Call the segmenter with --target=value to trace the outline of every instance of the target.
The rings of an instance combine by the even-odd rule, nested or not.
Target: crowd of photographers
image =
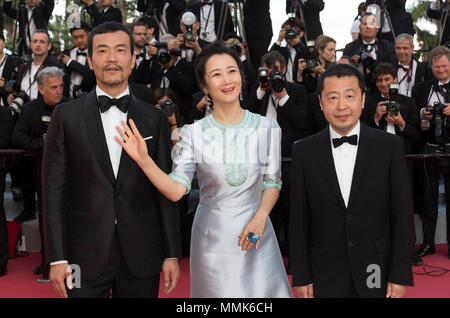
[[[342,57],[336,61],[336,41],[323,33],[319,16],[325,5],[323,0],[286,0],[287,20],[283,23],[276,42],[269,48],[272,37],[269,0],[243,0],[243,23],[245,32],[236,33],[239,17],[233,19],[229,10],[224,10],[224,3],[218,0],[187,1],[183,0],[138,0],[137,7],[142,16],[129,26],[135,43],[136,62],[130,80],[130,90],[135,96],[165,111],[171,131],[202,118],[212,112],[211,100],[200,91],[194,75],[195,59],[204,47],[215,40],[222,40],[239,55],[244,64],[246,79],[242,92],[241,105],[250,111],[276,119],[282,129],[283,185],[280,199],[271,216],[283,252],[287,252],[288,204],[290,158],[292,143],[326,128],[317,92],[317,79],[333,63],[352,64],[362,72],[366,81],[366,96],[362,121],[371,126],[399,136],[404,141],[407,154],[431,154],[426,160],[409,160],[410,182],[415,200],[415,212],[421,215],[424,226],[424,241],[414,260],[415,264],[421,264],[421,257],[435,252],[434,239],[436,227],[440,176],[444,175],[446,199],[450,202],[450,159],[441,154],[450,153],[450,125],[446,121],[450,113],[450,57],[449,41],[450,31],[447,1],[433,1],[428,10],[428,16],[441,20],[443,27],[438,46],[431,51],[426,63],[414,58],[414,29],[411,16],[405,9],[406,0],[364,1],[358,8],[358,16],[351,27],[352,41],[345,46]],[[59,53],[52,52],[51,39],[47,29],[54,6],[54,0],[20,0],[16,6],[9,0],[5,1],[0,13],[2,25],[4,14],[18,22],[18,55],[6,55],[4,35],[0,34],[0,148],[40,149],[44,146],[46,130],[54,106],[90,92],[97,85],[87,58],[87,40],[91,28],[106,21],[124,22],[120,10],[114,7],[112,0],[78,0],[89,17],[90,25],[83,22],[69,29],[74,47]],[[35,182],[32,162],[24,158],[7,170],[0,166],[0,192],[4,192],[6,172],[10,173],[14,200],[23,200],[23,210],[14,221],[23,222],[36,218]],[[186,197],[180,205],[187,220],[189,205]],[[3,204],[0,204],[0,223],[4,223]],[[447,222],[447,238],[450,242],[450,222]],[[189,237],[189,221],[184,232]],[[447,220],[450,220],[450,207],[447,207]]]

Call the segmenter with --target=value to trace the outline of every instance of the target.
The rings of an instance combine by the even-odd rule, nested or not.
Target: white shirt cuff
[[[68,261],[66,260],[60,260],[62,261],[58,261],[52,262],[51,261],[50,266],[62,264],[68,264]]]
[[[265,94],[265,92],[266,91],[262,90],[259,86],[256,92],[258,101],[259,100],[262,100]]]
[[[67,68],[73,60],[74,59],[69,59],[67,63],[66,64]]]
[[[281,107],[285,105],[284,104],[289,100],[289,95],[284,96],[282,99],[279,100],[278,105],[279,106]]]

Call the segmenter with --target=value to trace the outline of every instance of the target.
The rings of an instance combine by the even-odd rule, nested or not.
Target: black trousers
[[[93,280],[83,280],[83,270],[81,267],[81,287],[68,290],[68,294],[69,298],[107,298],[111,297],[116,298],[157,298],[159,290],[160,273],[144,278],[139,278],[134,276],[129,270],[125,262],[121,248],[117,232],[116,230],[112,244],[110,258],[104,272],[97,278]]]
[[[28,213],[33,214],[36,212],[37,203],[36,200],[36,189],[37,191],[36,182],[36,174],[35,159],[30,157],[23,157],[17,164],[19,182],[23,192],[23,210]]]
[[[4,208],[4,202],[5,180],[7,170],[0,167],[0,272],[6,270],[8,258],[8,239],[6,222],[6,218]]]
[[[424,237],[423,243],[426,245],[434,245],[438,211],[439,181],[441,174],[444,178],[445,188],[446,211],[447,227],[447,241],[450,242],[450,165],[450,161],[447,159],[440,159],[436,160],[425,160],[425,175],[424,186],[425,184],[424,192],[425,196],[424,203],[424,209],[422,217]]]

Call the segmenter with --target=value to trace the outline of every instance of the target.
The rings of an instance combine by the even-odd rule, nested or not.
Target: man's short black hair
[[[5,42],[5,38],[2,30],[0,33],[0,39],[4,42]]]
[[[127,34],[129,38],[130,46],[130,54],[133,55],[134,53],[134,41],[132,35],[129,30],[128,28],[123,25],[116,22],[105,22],[95,27],[90,33],[88,39],[88,54],[92,59],[93,51],[93,40],[95,36],[101,34],[114,33],[120,31],[121,31]]]
[[[79,30],[84,30],[88,35],[90,31],[90,29],[89,25],[83,22],[79,25],[81,26],[77,26],[72,28],[71,27],[69,31],[71,35],[74,31]]]
[[[331,77],[335,77],[339,78],[344,77],[357,77],[358,81],[361,92],[364,93],[365,91],[365,84],[363,76],[354,66],[345,64],[335,64],[330,67],[319,77],[318,82],[318,91],[320,96],[324,88],[324,82],[326,78]]]

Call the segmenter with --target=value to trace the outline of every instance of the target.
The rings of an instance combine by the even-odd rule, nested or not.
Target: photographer
[[[450,127],[447,120],[450,115],[450,50],[444,46],[440,46],[435,48],[430,52],[429,59],[431,61],[434,80],[416,84],[413,89],[413,96],[420,110],[422,137],[425,143],[423,149],[423,153],[439,154],[440,153],[450,153],[449,142],[450,144]],[[435,159],[425,160],[426,177],[424,182],[425,204],[422,217],[424,236],[423,244],[417,252],[419,257],[435,253],[434,243],[438,209],[439,182],[441,174],[444,178],[445,184],[446,216],[447,216],[447,240],[450,241],[450,158],[433,158]],[[450,259],[450,247],[448,255]]]
[[[275,119],[278,123],[282,131],[281,146],[282,157],[290,157],[293,143],[310,135],[310,122],[307,105],[308,96],[305,88],[301,85],[293,83],[287,82],[285,78],[286,68],[286,63],[282,55],[279,52],[273,51],[265,54],[262,58],[262,67],[258,70],[259,79],[259,83],[255,83],[250,100],[250,111],[268,117]],[[279,242],[283,244],[283,238],[281,237],[282,229],[286,229],[288,211],[289,175],[290,163],[283,161],[281,167],[283,178],[283,187],[280,194],[280,199],[277,204],[274,213],[272,212],[271,216]],[[287,235],[284,242],[287,246]]]
[[[318,36],[323,34],[322,26],[320,20],[320,12],[324,9],[325,5],[324,0],[286,0],[286,14],[293,13],[300,19],[301,15],[298,9],[303,10],[304,21],[306,32],[305,30],[307,40],[310,41],[310,40],[315,41]]]
[[[158,62],[159,68],[157,65],[152,73],[152,89],[154,90],[159,87],[165,89],[169,88],[173,90],[177,99],[179,111],[181,116],[180,120],[183,124],[189,117],[192,99],[192,94],[198,90],[195,78],[194,68],[192,64],[180,57],[181,53],[175,37],[169,34],[167,34],[161,37],[161,42],[155,46],[153,45],[149,46],[150,53],[155,56]]]
[[[5,39],[2,32],[0,34],[0,106],[8,106],[7,97],[10,92],[12,91],[8,91],[8,87],[11,83],[10,81],[14,72],[14,69],[18,66],[19,62],[17,58],[8,55],[4,52],[5,44]]]
[[[62,53],[59,57],[59,61],[66,67],[65,83],[68,83],[69,87],[68,92],[69,90],[68,97],[76,98],[91,91],[95,85],[95,76],[93,72],[89,67],[87,59],[87,42],[89,34],[89,29],[88,25],[83,23],[80,27],[71,28],[70,33],[75,47]]]
[[[396,55],[394,46],[389,42],[385,40],[381,40],[377,39],[377,35],[378,31],[375,16],[366,12],[361,19],[360,31],[360,35],[358,39],[346,45],[342,55],[350,56],[355,66],[357,66],[360,71],[365,76],[366,86],[370,93],[376,92],[376,89],[372,73],[377,65],[383,62],[389,63],[395,67],[397,63]]]
[[[198,34],[200,27],[200,23],[198,18],[192,11],[186,10],[180,16],[180,22],[179,27],[181,32],[177,36],[177,41],[179,46],[181,50],[181,56],[189,62],[193,62],[200,53],[203,47],[204,47],[210,43],[199,38]]]
[[[307,56],[308,53],[306,48],[302,42],[302,39],[304,35],[305,28],[303,23],[300,19],[296,18],[290,18],[284,22],[281,29],[279,33],[278,39],[273,45],[269,51],[278,51],[284,58],[287,62],[287,66],[286,77],[287,81],[292,83],[295,82],[295,77],[297,73],[298,65],[298,60]],[[288,45],[282,48],[281,43],[284,39]]]
[[[17,83],[20,87],[20,93],[32,100],[36,99],[39,93],[36,78],[37,74],[44,68],[50,66],[56,66],[62,69],[65,67],[51,57],[49,53],[52,47],[49,34],[46,30],[36,30],[32,37],[31,49],[33,53],[33,57],[31,61],[19,65],[17,80]],[[8,95],[8,101],[10,105],[14,98],[13,94]],[[17,112],[20,112],[20,109],[16,109]]]
[[[101,10],[97,7],[94,0],[82,0],[86,6],[85,8],[89,15],[91,16],[92,22],[91,28],[108,21],[113,21],[117,22],[121,24],[122,22],[122,14],[120,9],[112,6],[113,0],[100,0],[99,3]]]
[[[412,98],[399,94],[395,68],[391,65],[387,63],[380,63],[373,72],[378,93],[366,97],[363,119],[365,118],[368,125],[377,128],[381,129],[389,133],[397,135],[401,137],[405,144],[405,153],[412,153],[415,145],[420,142],[421,138],[419,130],[419,122],[418,111],[414,101]]]
[[[298,68],[296,76],[296,82],[304,85],[310,94],[317,90],[317,78],[330,66],[334,63],[336,56],[336,41],[332,38],[324,35],[320,35],[315,42],[313,41],[308,41],[308,56],[305,58],[300,58],[298,61]]]
[[[178,139],[177,136],[173,135],[177,133],[176,129],[179,127],[179,119],[180,115],[176,103],[176,98],[174,92],[170,89],[163,89],[159,88],[153,91],[153,104],[164,112],[167,118],[168,123],[172,136],[171,141],[173,146],[175,145]]]
[[[406,0],[366,0],[366,5],[377,4],[382,10],[385,9],[385,16],[380,17],[381,21],[380,30],[381,28],[381,38],[386,40],[394,44],[394,40],[393,32],[395,36],[405,33],[413,36],[415,33],[412,17],[410,13],[406,11]],[[389,23],[389,19],[392,25],[392,31]]]
[[[178,34],[179,31],[178,26],[179,20],[179,16],[182,11],[186,9],[186,0],[137,0],[137,10],[142,13],[144,17],[157,17],[161,25],[162,35],[169,33],[173,35]]]
[[[58,104],[67,101],[63,96],[63,82],[64,72],[60,69],[56,67],[45,67],[37,76],[37,81],[40,94],[39,98],[24,105],[20,114],[12,135],[12,144],[16,147],[22,149],[30,149],[41,150],[44,146],[45,137],[54,107]],[[34,169],[34,161],[30,158],[24,158],[21,171],[22,177],[27,182],[23,182],[23,188],[24,200],[23,211],[13,220],[17,222],[24,222],[31,219],[35,219],[36,202],[35,198],[36,184]]]
[[[429,18],[439,20],[441,28],[441,33],[437,36],[441,36],[438,39],[438,45],[450,46],[450,17],[448,16],[450,9],[450,4],[448,0],[433,0],[430,4],[428,8],[426,13]]]
[[[6,274],[7,270],[8,252],[8,240],[5,211],[4,208],[4,201],[5,181],[7,170],[5,167],[0,165],[0,277]],[[10,139],[13,127],[14,127],[14,120],[11,111],[3,107],[0,107],[0,149],[6,149],[10,147]]]
[[[54,8],[55,2],[54,0],[19,0],[18,4],[18,8],[13,8],[12,0],[5,0],[4,5],[4,13],[12,19],[16,20],[17,18],[19,25],[19,34],[18,38],[19,48],[19,58],[29,53],[29,48],[32,41],[32,36],[37,29],[48,29],[48,24]]]

